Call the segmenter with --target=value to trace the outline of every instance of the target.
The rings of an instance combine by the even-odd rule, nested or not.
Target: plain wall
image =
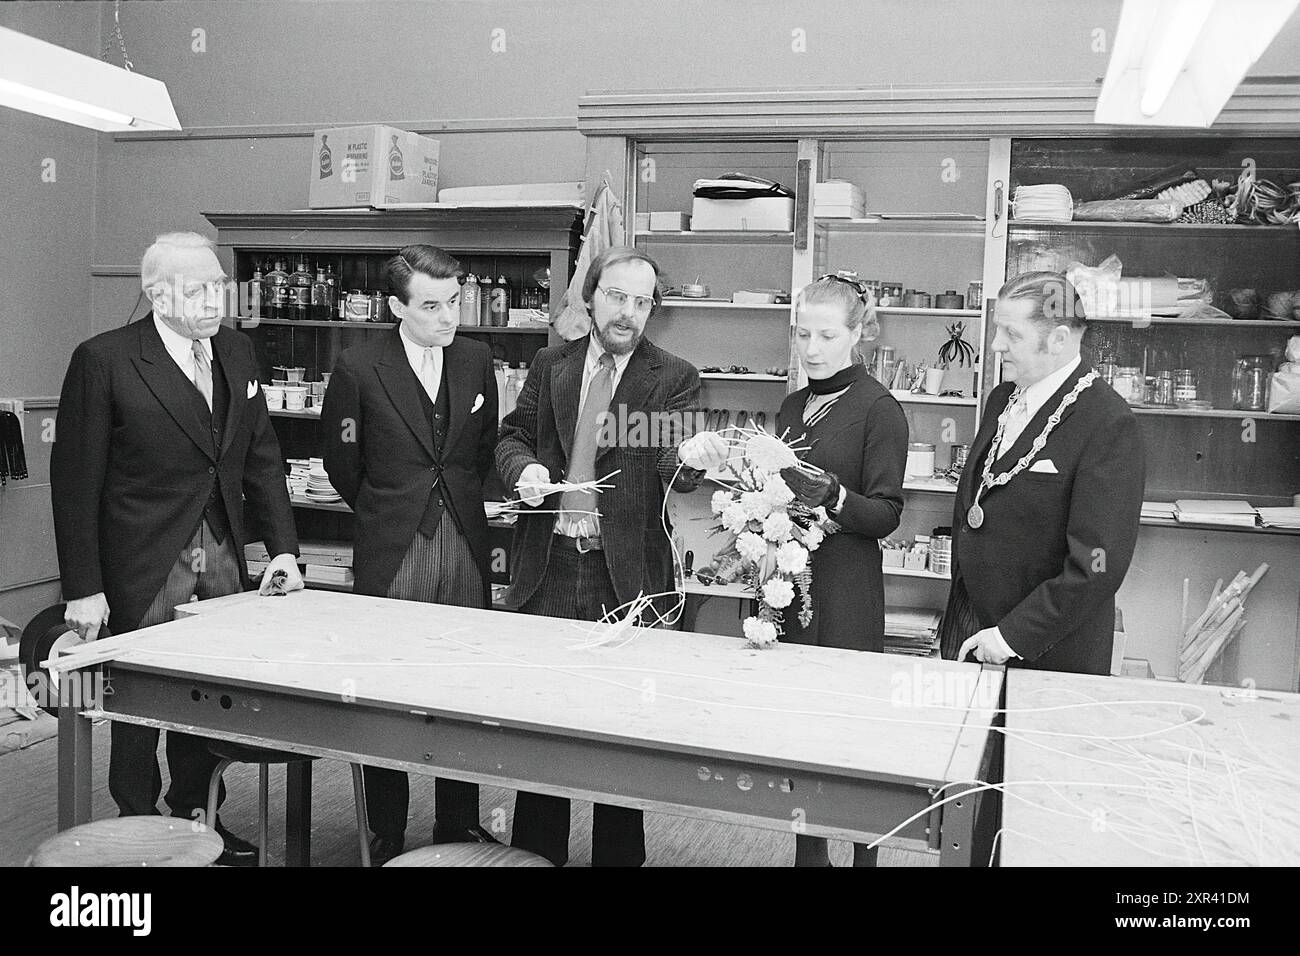
[[[201,212],[296,208],[306,205],[310,141],[283,128],[384,122],[405,124],[470,123],[482,131],[442,131],[442,185],[582,179],[587,145],[573,127],[577,100],[586,91],[799,87],[942,83],[1090,82],[1104,74],[1109,53],[1096,47],[1101,30],[1108,45],[1119,16],[1120,0],[979,2],[926,0],[787,2],[477,2],[226,0],[220,3],[126,1],[121,6],[121,25],[136,71],[165,81],[190,139],[120,140],[0,107],[0,223],[0,397],[55,396],[72,349],[82,339],[140,314],[136,268],[142,250],[157,232],[183,228],[214,234]],[[0,614],[22,623],[48,595],[53,555],[46,489],[36,479],[0,492]],[[19,3],[0,4],[0,24],[98,56],[114,28],[112,3]],[[1251,73],[1261,75],[1292,73],[1300,57],[1300,20],[1294,17]],[[57,183],[39,181],[44,158],[57,160]],[[210,138],[221,127],[240,127],[238,138]]]

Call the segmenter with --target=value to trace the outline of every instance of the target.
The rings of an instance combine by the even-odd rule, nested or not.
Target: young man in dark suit
[[[1005,381],[992,391],[957,490],[953,522],[952,585],[942,627],[944,657],[1068,672],[1106,674],[1110,671],[1115,611],[1114,597],[1126,574],[1136,544],[1144,484],[1144,452],[1136,418],[1125,402],[1081,360],[1080,348],[1087,321],[1075,288],[1060,274],[1041,272],[1017,276],[1002,287],[995,305],[993,349],[1002,356]]]
[[[141,320],[90,339],[75,349],[63,385],[51,465],[51,493],[67,623],[91,641],[108,622],[116,634],[169,621],[176,604],[238,592],[249,587],[243,549],[251,535],[245,521],[245,499],[252,505],[272,560],[263,581],[267,589],[275,571],[284,571],[290,590],[303,586],[296,562],[298,546],[284,475],[284,463],[257,378],[257,365],[249,338],[222,326],[222,303],[228,283],[209,240],[193,232],[161,235],[142,257],[141,280],[153,312]],[[154,814],[161,788],[156,729],[114,721],[108,787],[123,815]],[[174,816],[192,817],[203,812],[210,775],[218,762],[202,738],[168,731],[167,751],[171,785],[165,798]],[[254,866],[257,851],[212,821],[227,843],[221,862]]]
[[[671,548],[660,521],[666,485],[687,493],[699,486],[706,468],[719,466],[727,457],[727,444],[717,434],[700,432],[682,442],[699,395],[699,372],[689,363],[654,346],[643,334],[646,323],[661,300],[657,264],[640,250],[614,246],[592,261],[582,293],[592,318],[591,332],[580,340],[538,351],[515,408],[504,420],[495,459],[503,482],[534,508],[544,501],[535,491],[553,480],[585,481],[618,472],[603,493],[557,492],[545,498],[547,513],[521,516],[514,535],[508,603],[525,613],[591,621],[639,596],[661,595],[674,587]],[[517,797],[512,843],[563,865],[568,859],[569,800],[522,792]],[[596,804],[594,812],[592,858],[594,865],[640,865],[646,859],[641,811]],[[638,448],[631,444],[637,428],[658,412],[664,427],[641,427]],[[629,440],[603,441],[599,436],[625,433]]]
[[[390,311],[400,322],[398,329],[343,352],[334,368],[322,413],[324,464],[333,485],[356,514],[354,557],[355,593],[480,608],[489,607],[489,551],[483,485],[492,466],[498,421],[496,385],[490,351],[485,344],[456,336],[459,319],[459,263],[440,248],[419,244],[405,247],[384,265]],[[370,828],[375,835],[370,849],[376,866],[403,851],[410,787],[404,771],[364,767]],[[433,842],[496,842],[479,825],[478,785],[438,778]]]

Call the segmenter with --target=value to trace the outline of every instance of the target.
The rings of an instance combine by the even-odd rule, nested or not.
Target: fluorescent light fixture
[[[182,129],[164,82],[123,69],[94,58],[0,27],[0,105],[103,131]]]
[[[1094,116],[1095,123],[1179,127],[1210,127],[1248,71],[1300,5],[1300,0],[1125,0]]]

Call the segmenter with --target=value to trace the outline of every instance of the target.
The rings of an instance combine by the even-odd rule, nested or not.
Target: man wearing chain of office
[[[951,590],[940,633],[944,658],[1081,673],[1110,673],[1116,594],[1127,571],[1137,539],[1144,484],[1144,453],[1136,418],[1124,400],[1096,375],[1080,353],[1087,320],[1077,292],[1062,274],[1035,271],[1015,277],[1002,286],[995,303],[993,348],[1002,358],[1002,383],[992,390],[956,494],[953,522]]]

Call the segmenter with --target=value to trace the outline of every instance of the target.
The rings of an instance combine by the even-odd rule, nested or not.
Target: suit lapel
[[[567,462],[572,450],[573,437],[579,411],[578,406],[581,394],[584,365],[588,349],[588,336],[571,344],[572,351],[556,362],[551,378],[551,403],[555,418],[557,432]]]
[[[376,365],[376,372],[396,411],[431,458],[437,460],[433,439],[427,420],[424,416],[417,391],[421,386],[410,365],[398,331],[394,329],[390,334],[382,355]],[[447,364],[444,360],[444,375],[447,375]]]
[[[247,384],[251,381],[246,370],[238,362],[231,339],[220,331],[211,339],[214,352],[218,359],[222,375],[227,385],[228,395],[226,415],[222,433],[221,453],[223,454],[229,446],[240,417],[240,413],[247,401]]]
[[[442,374],[447,383],[448,392],[449,418],[448,430],[443,446],[444,455],[449,454],[469,417],[475,401],[479,393],[476,381],[481,383],[481,369],[474,363],[468,362],[462,349],[454,339],[452,344],[444,349]]]
[[[132,356],[133,363],[147,386],[165,410],[203,453],[213,460],[217,458],[210,433],[196,414],[193,398],[197,391],[167,351],[150,314],[137,323],[140,327],[140,356]]]

